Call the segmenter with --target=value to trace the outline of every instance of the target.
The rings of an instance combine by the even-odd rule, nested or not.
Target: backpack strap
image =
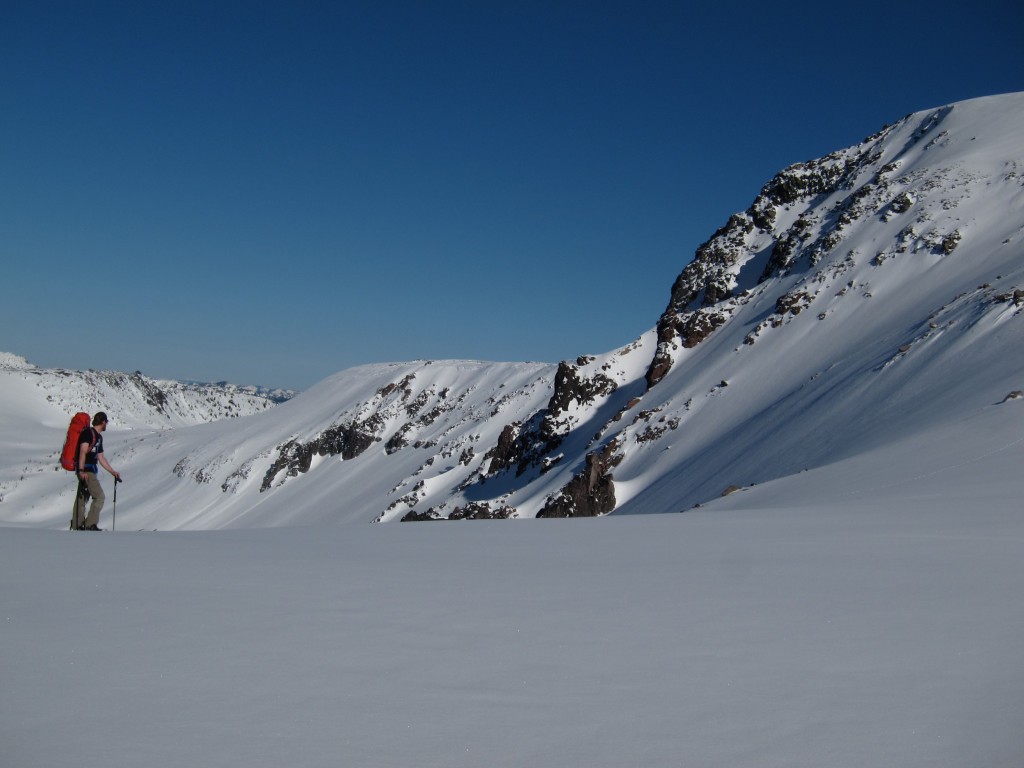
[[[90,426],[88,429],[90,430],[90,440],[87,455],[92,452],[95,446],[99,439],[98,435],[94,427]],[[85,466],[90,466],[88,465],[83,465],[83,470]],[[77,456],[76,461],[77,463]]]

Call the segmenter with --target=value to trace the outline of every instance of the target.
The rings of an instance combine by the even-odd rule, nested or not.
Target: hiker
[[[79,481],[71,524],[72,530],[101,531],[98,525],[100,512],[105,500],[105,495],[97,476],[100,465],[114,476],[116,482],[120,482],[121,478],[120,474],[112,468],[104,455],[103,437],[108,421],[106,414],[102,411],[96,413],[92,420],[92,428],[82,430],[75,455],[75,471]],[[86,504],[91,496],[92,502],[86,518]]]

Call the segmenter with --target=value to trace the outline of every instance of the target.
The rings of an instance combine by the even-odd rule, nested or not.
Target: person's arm
[[[78,444],[78,451],[79,453],[77,465],[78,469],[78,475],[80,479],[85,479],[85,463],[89,448],[89,442],[83,442]]]
[[[121,478],[120,474],[111,467],[104,454],[100,453],[98,456],[98,463],[102,466],[110,473],[114,476],[116,480],[120,480]]]

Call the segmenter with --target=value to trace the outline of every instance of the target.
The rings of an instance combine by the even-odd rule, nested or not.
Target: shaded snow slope
[[[367,366],[344,371],[282,405],[246,418],[161,431],[117,431],[117,414],[107,442],[112,462],[126,475],[119,518],[127,528],[211,528],[292,525],[348,521],[569,516],[681,511],[719,499],[724,492],[776,483],[802,489],[801,475],[876,457],[879,477],[864,471],[861,485],[887,487],[880,478],[912,458],[915,473],[970,467],[989,449],[987,424],[1023,425],[1024,399],[1007,398],[1024,384],[1024,93],[968,101],[908,116],[853,147],[786,169],[766,184],[748,210],[737,214],[704,244],[673,285],[668,305],[654,328],[621,349],[555,365],[440,361]],[[2,523],[62,528],[66,524],[72,489],[66,475],[44,470],[60,446],[32,397],[6,397],[2,417],[18,427],[4,433]]]

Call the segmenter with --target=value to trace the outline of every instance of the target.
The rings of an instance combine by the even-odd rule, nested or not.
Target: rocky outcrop
[[[327,429],[316,438],[305,443],[294,440],[287,442],[279,448],[279,456],[265,474],[261,487],[261,492],[270,489],[278,475],[284,471],[290,478],[309,471],[314,456],[340,456],[344,460],[350,460],[358,456],[379,439],[376,428],[380,425],[373,420],[369,421],[335,426]]]
[[[554,463],[548,457],[556,451],[576,425],[569,415],[571,411],[594,405],[599,399],[616,392],[617,382],[600,370],[586,375],[580,370],[591,362],[593,358],[579,357],[574,364],[564,360],[560,363],[555,375],[552,394],[545,408],[539,412],[526,424],[515,422],[504,427],[496,444],[484,456],[489,461],[484,478],[515,467],[517,476],[522,475],[530,466],[543,466],[547,471]]]
[[[518,475],[525,467],[526,441],[520,439],[522,424],[518,422],[514,422],[503,427],[497,442],[485,455],[487,475],[494,475],[513,466],[519,467]]]
[[[783,316],[787,314],[794,316],[799,315],[804,309],[808,308],[813,300],[813,297],[805,290],[795,290],[780,297],[776,300],[775,311],[777,315]]]
[[[580,368],[591,362],[590,358],[580,357],[574,366],[565,360],[561,362],[555,375],[554,390],[547,408],[547,416],[553,422],[564,412],[570,409],[574,402],[580,406],[592,405],[597,398],[615,392],[616,384],[612,379],[600,372],[588,377],[580,375]]]
[[[494,508],[487,502],[472,502],[464,506],[456,506],[452,512],[446,517],[434,508],[421,512],[411,511],[401,518],[401,522],[413,522],[443,520],[455,521],[460,520],[482,520],[505,519],[516,517],[517,511],[512,507],[501,505]]]
[[[541,518],[591,517],[607,514],[615,509],[616,503],[613,478],[610,471],[622,461],[622,455],[617,452],[620,444],[616,441],[612,441],[600,451],[588,453],[585,458],[585,467],[554,497],[549,499],[536,516]]]
[[[1012,303],[1018,307],[1024,306],[1024,289],[1019,289],[1015,288],[996,295],[992,299],[997,303]]]
[[[449,520],[478,519],[507,519],[516,516],[516,509],[506,506],[500,506],[493,508],[487,503],[470,503],[463,507],[456,507],[448,517]]]
[[[412,522],[435,521],[445,519],[439,514],[432,509],[421,512],[411,511],[401,518],[401,522]]]

